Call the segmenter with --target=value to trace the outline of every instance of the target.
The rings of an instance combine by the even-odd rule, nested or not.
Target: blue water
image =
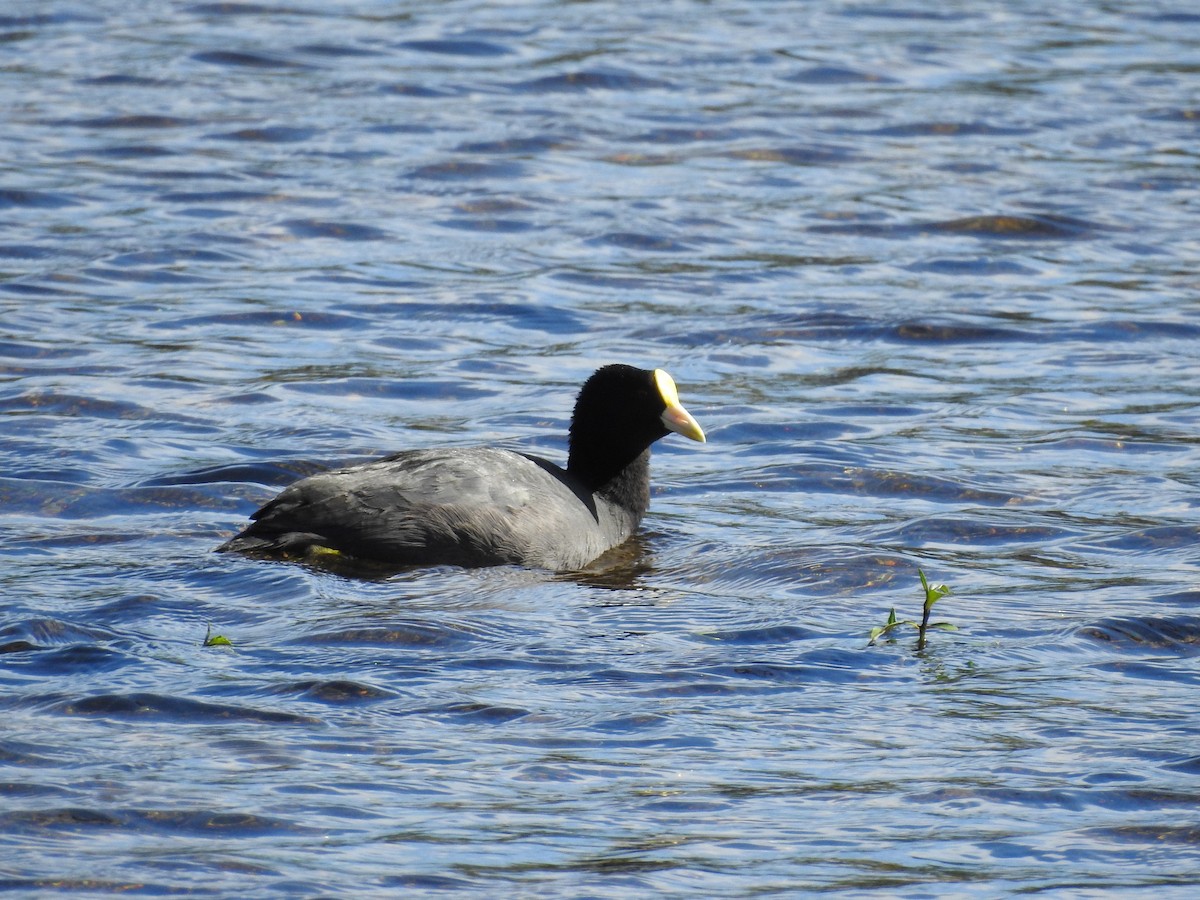
[[[0,10],[0,839],[0,888],[30,895],[716,897],[1192,896],[1200,882],[1200,459],[1199,16],[1180,3],[563,3],[8,3]],[[640,536],[604,566],[580,574],[439,568],[390,575],[259,562],[211,552],[284,484],[319,469],[411,447],[496,443],[560,459],[576,387],[596,365],[618,361],[669,369],[710,443],[666,439],[655,447],[653,504]],[[872,626],[921,615],[918,569],[954,590],[934,611],[958,630],[867,645]]]

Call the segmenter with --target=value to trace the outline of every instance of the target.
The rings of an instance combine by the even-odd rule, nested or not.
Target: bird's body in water
[[[701,442],[706,439],[699,424],[680,404],[674,382],[666,372],[613,364],[597,370],[581,388],[572,417],[566,469],[538,457],[494,448],[410,450],[364,464],[310,476],[291,485],[253,515],[254,523],[217,549],[273,558],[301,558],[324,549],[396,566],[429,565],[485,566],[515,564],[565,571],[580,569],[634,534],[649,504],[649,446],[672,431]]]

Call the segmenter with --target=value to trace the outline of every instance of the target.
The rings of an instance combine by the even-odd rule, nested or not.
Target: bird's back
[[[219,549],[266,555],[302,555],[311,548],[326,547],[358,557],[399,565],[438,564],[473,566],[520,564],[560,570],[581,568],[632,533],[641,517],[617,510],[579,487],[566,472],[548,461],[509,451],[487,448],[406,451],[377,461],[312,476],[290,486],[253,515],[254,523]]]

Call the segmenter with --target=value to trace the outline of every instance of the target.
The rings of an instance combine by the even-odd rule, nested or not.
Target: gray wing
[[[475,566],[513,563],[557,569],[580,568],[618,541],[600,522],[590,496],[573,488],[565,472],[551,463],[508,451],[480,448],[404,452],[375,462],[311,476],[288,487],[253,516],[255,523],[220,549],[260,552],[296,552],[315,546],[330,547],[358,557],[398,564],[447,564]]]

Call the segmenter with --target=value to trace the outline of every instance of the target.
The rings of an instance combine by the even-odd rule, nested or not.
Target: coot
[[[217,549],[270,558],[301,558],[325,550],[399,566],[440,564],[473,567],[513,564],[565,571],[580,569],[634,534],[649,504],[649,446],[671,431],[704,443],[704,431],[680,403],[675,383],[666,372],[617,364],[601,367],[585,382],[577,398],[570,426],[567,469],[536,456],[493,448],[407,450],[376,461],[310,476],[291,485],[251,516],[253,524]]]

